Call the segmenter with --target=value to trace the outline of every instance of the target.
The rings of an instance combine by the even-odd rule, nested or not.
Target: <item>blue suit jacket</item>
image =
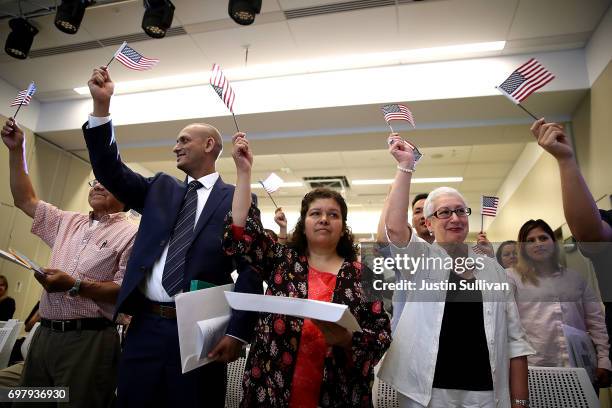
[[[121,161],[111,122],[103,125],[88,129],[86,123],[83,129],[92,167],[96,178],[121,201],[142,215],[141,221],[116,304],[115,315],[120,312],[135,315],[141,311],[145,298],[137,287],[150,271],[169,240],[187,188],[186,180],[182,182],[167,174],[159,173],[149,179],[132,171]],[[231,210],[234,186],[224,183],[220,176],[212,189],[194,230],[194,237],[186,256],[184,285],[183,290],[188,291],[191,280],[200,280],[219,285],[232,283],[231,272],[236,269],[233,259],[223,253],[221,246],[225,215]],[[228,327],[227,333],[247,341],[251,338],[257,314],[234,311]],[[239,277],[235,287],[237,292],[262,293],[262,282],[256,273],[240,273],[251,267],[243,264],[238,266]]]

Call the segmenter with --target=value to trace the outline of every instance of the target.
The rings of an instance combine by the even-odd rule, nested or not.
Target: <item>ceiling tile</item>
[[[403,49],[421,48],[477,42],[483,42],[504,40],[508,29],[510,25],[517,0],[470,0],[452,1],[415,2],[398,6],[399,22],[399,33]]]
[[[296,49],[286,23],[282,22],[259,25],[254,25],[245,27],[237,26],[230,30],[204,32],[190,35],[210,60],[219,63],[224,69],[244,67],[245,59],[245,47],[249,45],[248,65],[269,64],[278,61],[285,61],[295,55]]]
[[[396,7],[381,7],[370,9],[309,17],[289,20],[288,23],[297,45],[304,58],[309,58],[346,55],[358,53],[367,53],[380,52],[399,49],[397,29]]]
[[[564,34],[585,32],[594,30],[599,22],[603,14],[611,4],[611,0],[541,0],[533,1],[521,0],[518,7],[508,38],[513,40],[517,39],[545,37]]]

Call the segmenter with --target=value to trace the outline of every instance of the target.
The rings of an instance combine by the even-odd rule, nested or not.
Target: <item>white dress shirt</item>
[[[175,298],[169,296],[162,285],[162,278],[169,246],[169,241],[165,246],[160,257],[155,263],[152,269],[152,273],[146,276],[140,284],[139,287],[142,293],[150,300],[160,302],[173,302]],[[219,176],[220,175],[216,172],[197,179],[204,186],[197,190],[197,202],[194,229],[212,189]],[[195,179],[188,175],[188,184]],[[182,293],[180,290],[177,294]]]
[[[411,290],[406,293],[407,302],[394,333],[393,341],[381,365],[378,376],[383,380],[405,396],[424,406],[428,406],[431,397],[438,350],[440,333],[444,312],[446,297],[446,290],[437,290],[428,292]],[[510,408],[509,379],[509,362],[511,358],[533,354],[534,350],[528,342],[521,324],[511,289],[504,291],[482,291],[484,327],[493,382],[496,407]],[[444,249],[436,243],[429,244],[412,233],[409,244],[403,249],[391,244],[391,254],[403,256],[447,259],[448,255]],[[409,271],[404,273],[404,279],[414,281],[417,289],[425,282],[429,284],[447,281],[451,270],[442,268],[439,262],[432,263],[426,268],[421,268],[412,276]],[[481,270],[475,269],[474,274],[477,279],[489,282],[507,283],[506,272],[494,259],[476,254],[469,248],[468,256],[475,259],[480,256],[484,266]],[[465,367],[467,374],[470,367]]]

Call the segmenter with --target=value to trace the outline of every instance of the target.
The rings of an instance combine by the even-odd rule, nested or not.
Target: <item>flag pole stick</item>
[[[235,125],[237,133],[238,132],[240,132],[236,119],[235,114],[232,112],[231,111],[232,115]]]
[[[482,209],[481,211],[481,226],[480,233],[483,233],[484,225],[483,226],[484,222],[484,215],[482,213]]]
[[[15,118],[16,118],[19,111],[23,104],[23,97],[22,100],[21,100],[19,105],[14,115],[13,116],[13,120],[15,124],[16,122],[15,123]],[[25,99],[25,96],[24,97]]]
[[[113,61],[114,61],[115,57],[115,55],[113,55],[113,56],[110,60],[106,65],[105,68],[108,69],[108,68]]]
[[[263,181],[259,180],[259,182],[262,186],[266,192],[276,208],[277,209],[279,208],[275,201],[274,200],[271,195],[267,190],[264,185]]]
[[[523,106],[520,103],[516,105],[518,106],[524,111],[531,116],[534,120],[538,120],[538,118],[529,111]]]
[[[388,125],[392,133],[396,133],[389,122],[387,122]]]

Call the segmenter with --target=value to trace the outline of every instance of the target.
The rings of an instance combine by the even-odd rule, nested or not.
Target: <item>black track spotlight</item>
[[[78,31],[86,9],[89,4],[89,0],[62,0],[60,5],[58,6],[55,18],[55,26],[61,31],[68,34],[74,34]]]
[[[241,25],[249,25],[253,23],[255,19],[256,14],[260,13],[262,5],[262,0],[230,0],[228,6],[228,12],[230,17],[237,23]]]
[[[142,28],[146,34],[153,38],[162,38],[166,35],[166,31],[171,27],[175,8],[171,1],[167,0],[144,0],[144,4],[145,10],[142,23]]]
[[[26,59],[32,45],[34,37],[38,32],[38,29],[31,24],[26,19],[19,17],[21,18],[14,18],[9,21],[9,26],[12,30],[8,36],[5,45],[5,52],[12,57],[19,59]]]

